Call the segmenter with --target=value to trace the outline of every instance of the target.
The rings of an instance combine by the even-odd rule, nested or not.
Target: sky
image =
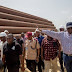
[[[0,0],[0,5],[10,8],[21,11],[27,13],[37,16],[47,19],[53,22],[53,23],[56,27],[58,30],[59,28],[62,24],[65,28],[67,22],[68,22],[72,21],[72,0]]]

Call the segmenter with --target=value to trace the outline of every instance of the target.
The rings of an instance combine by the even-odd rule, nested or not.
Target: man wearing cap
[[[19,72],[19,68],[20,66],[19,66],[21,62],[21,67],[22,72],[24,72],[23,58],[22,55],[22,50],[21,46],[17,43],[14,42],[13,35],[12,34],[8,34],[7,37],[7,43],[4,44],[3,51],[3,62],[4,64],[6,59],[6,63],[8,71],[9,72]]]
[[[27,36],[26,34],[27,40],[25,42],[25,56],[27,68],[32,72],[36,72],[36,60],[38,63],[39,59],[39,50],[40,46],[37,40],[32,37],[32,32],[27,32]],[[37,51],[38,49],[38,53],[37,55]]]
[[[2,60],[3,56],[3,45],[7,42],[6,39],[6,35],[7,37],[6,33],[2,32],[0,34],[0,41],[1,39],[0,48],[0,60]],[[4,65],[4,71],[1,70],[1,72],[6,72],[6,65]]]
[[[35,30],[36,35],[36,39],[37,39],[40,45],[40,52],[38,65],[38,71],[41,72],[42,72],[42,66],[44,70],[44,62],[45,61],[41,60],[41,45],[42,41],[44,38],[41,34],[38,28]]]
[[[61,71],[64,72],[63,63],[63,50],[62,46],[60,46],[61,47],[61,51],[60,55],[61,53],[59,60],[61,68]],[[61,25],[59,29],[60,32],[64,32],[65,30],[64,26]]]
[[[59,27],[60,32],[65,31],[64,26],[61,25],[60,28]]]
[[[68,22],[66,25],[67,31],[65,32],[57,32],[46,30],[42,30],[42,33],[44,33],[50,36],[59,40],[60,40],[61,44],[63,48],[63,56],[64,64],[67,70],[67,72],[72,72],[72,22]]]

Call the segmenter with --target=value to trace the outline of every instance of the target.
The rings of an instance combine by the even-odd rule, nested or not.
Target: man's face
[[[6,32],[4,32],[8,35],[10,33]]]
[[[21,37],[24,37],[24,34],[21,34]]]
[[[69,34],[72,34],[72,27],[68,28],[67,29],[67,30]]]
[[[5,37],[0,37],[1,41],[4,41],[5,39]]]
[[[60,28],[60,31],[64,31],[64,28]]]
[[[18,36],[16,36],[17,41],[19,39],[21,38]]]
[[[36,31],[36,36],[38,37],[40,34],[40,32]]]
[[[34,37],[36,37],[36,33],[34,33]]]
[[[47,39],[51,39],[51,37],[47,35]]]
[[[7,36],[7,41],[10,45],[13,41],[13,38],[11,37],[8,38]]]
[[[29,35],[28,40],[31,40],[32,38],[32,36],[30,36]]]

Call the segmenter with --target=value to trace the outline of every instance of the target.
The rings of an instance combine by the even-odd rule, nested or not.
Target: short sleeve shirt
[[[22,48],[21,47],[17,42],[16,45],[14,41],[12,44],[7,44],[9,43],[4,44],[3,51],[3,55],[5,55],[5,57],[7,65],[17,64],[19,61],[19,55],[23,54],[22,53]]]
[[[60,44],[59,44],[58,40],[53,39],[51,40],[47,40],[45,37],[42,42],[42,46],[44,51],[44,59],[47,60],[53,59],[56,58],[57,54],[57,52],[59,49]]]
[[[22,39],[20,39],[16,41],[21,45],[21,48],[23,43],[24,43]]]

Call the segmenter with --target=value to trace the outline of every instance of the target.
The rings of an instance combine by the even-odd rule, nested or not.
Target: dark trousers
[[[42,67],[44,70],[44,63],[41,59],[41,57],[39,58],[38,67],[38,71],[41,72],[42,72]]]
[[[6,68],[6,62],[4,65],[4,72],[5,72]]]
[[[13,66],[9,66],[7,67],[8,71],[9,72],[19,72],[19,66],[17,65]]]
[[[36,61],[34,60],[26,60],[26,64],[28,69],[32,72],[36,72]]]
[[[61,52],[61,58],[59,60],[62,72],[64,72],[63,63],[63,52]]]

